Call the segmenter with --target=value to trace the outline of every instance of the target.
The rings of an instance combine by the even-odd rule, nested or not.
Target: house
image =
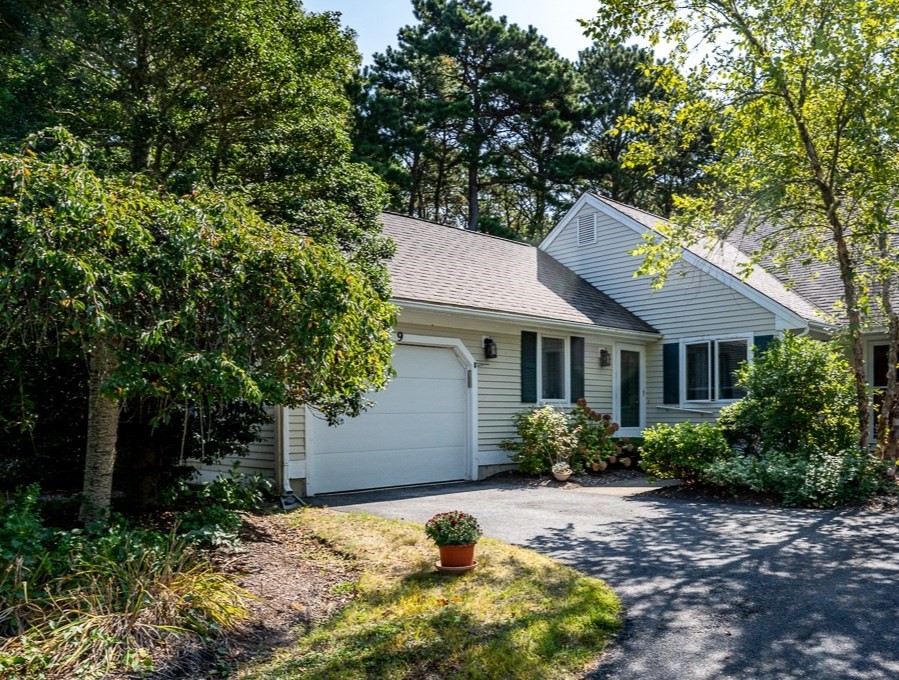
[[[286,492],[309,495],[382,487],[482,478],[510,464],[499,442],[514,435],[511,417],[516,411],[545,403],[570,405],[583,395],[594,409],[611,413],[624,435],[639,435],[649,424],[715,419],[721,407],[742,397],[733,371],[783,331],[825,337],[831,332],[826,302],[803,294],[757,265],[746,279],[739,274],[747,256],[732,243],[695,247],[684,253],[679,272],[657,291],[646,277],[634,277],[642,259],[629,253],[659,224],[659,217],[589,193],[582,196],[538,247],[394,214],[383,215],[384,232],[396,240],[397,252],[389,266],[393,282],[393,300],[399,308],[393,364],[397,376],[384,391],[371,395],[376,405],[358,417],[332,428],[311,409],[275,408],[274,419],[241,467],[278,477]]]

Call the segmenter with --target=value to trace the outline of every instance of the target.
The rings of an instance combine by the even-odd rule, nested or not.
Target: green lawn
[[[579,677],[602,653],[619,625],[620,603],[603,581],[585,576],[535,552],[483,538],[477,548],[478,569],[462,576],[444,576],[434,572],[437,551],[419,525],[321,509],[305,509],[288,518],[295,525],[303,525],[337,550],[357,560],[363,571],[357,582],[340,587],[354,589],[357,597],[333,618],[267,662],[248,665],[237,674],[242,679],[305,678],[566,678]]]

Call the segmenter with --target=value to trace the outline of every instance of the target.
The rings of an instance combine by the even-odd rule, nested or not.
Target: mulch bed
[[[181,645],[168,651],[164,658],[155,659],[155,671],[149,675],[125,676],[166,680],[173,678],[197,680],[224,676],[240,662],[269,657],[279,648],[288,646],[317,623],[325,621],[352,598],[352,589],[337,587],[357,579],[358,571],[351,560],[333,550],[300,527],[288,526],[283,516],[256,514],[246,516],[241,532],[241,545],[234,550],[216,554],[215,565],[232,576],[236,583],[255,596],[249,603],[250,617],[239,630],[217,640]]]
[[[565,482],[556,481],[553,476],[534,476],[515,471],[502,472],[490,477],[490,481],[505,484],[528,487],[551,487],[568,488],[595,487],[632,480],[645,479],[645,474],[637,470],[629,468],[621,468],[607,471],[601,474],[592,474],[574,475]]]

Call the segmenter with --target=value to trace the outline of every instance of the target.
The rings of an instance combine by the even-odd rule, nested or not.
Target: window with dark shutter
[[[524,403],[537,403],[537,335],[535,332],[521,331],[521,401]]]
[[[570,367],[570,398],[572,403],[576,402],[580,399],[585,397],[585,338],[573,336],[570,339],[570,350],[571,354]]]
[[[754,358],[758,359],[767,349],[769,345],[774,339],[774,335],[766,335],[762,336],[755,336],[753,341],[754,349]]]
[[[680,365],[680,343],[668,343],[663,345],[663,403],[668,404],[678,404],[680,401],[680,379],[679,375]]]

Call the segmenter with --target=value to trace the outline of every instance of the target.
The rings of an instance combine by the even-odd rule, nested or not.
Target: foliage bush
[[[517,463],[521,471],[530,474],[542,474],[550,472],[553,465],[558,462],[569,461],[576,451],[578,445],[577,430],[570,427],[568,415],[563,411],[549,405],[538,409],[520,411],[513,415],[513,422],[520,440],[505,440],[500,444],[501,448],[512,452],[510,458]]]
[[[856,403],[853,378],[845,355],[837,345],[789,335],[772,343],[756,362],[740,368],[739,381],[748,390],[745,398],[721,410],[718,423],[733,451],[728,457],[714,462],[702,472],[703,481],[722,486],[778,494],[786,506],[832,507],[868,498],[882,486],[884,467],[871,453],[857,449]]]
[[[703,472],[703,482],[735,488],[747,488],[753,491],[778,494],[786,506],[833,507],[867,499],[880,489],[883,478],[883,463],[872,454],[856,448],[836,453],[810,452],[798,456],[796,452],[768,451],[762,456],[737,454],[713,463]]]
[[[747,391],[742,401],[725,409],[720,422],[729,441],[749,447],[747,452],[776,450],[783,451],[819,450],[834,453],[852,448],[857,442],[856,396],[852,373],[844,352],[835,344],[786,334],[783,338],[772,342],[767,349],[754,363],[743,366],[738,373],[738,381]]]
[[[614,435],[620,429],[618,424],[612,421],[611,415],[599,413],[588,406],[582,397],[571,412],[569,418],[569,426],[577,438],[577,451],[573,462],[576,467],[588,467],[594,464],[608,464],[618,456],[631,453],[636,449],[628,438],[615,439]]]
[[[249,511],[257,509],[266,497],[274,493],[272,482],[258,474],[248,475],[238,471],[239,461],[235,463],[226,475],[220,475],[210,482],[192,484],[181,478],[167,490],[164,496],[167,506],[183,508],[176,518],[176,532],[188,541],[202,547],[234,546],[238,541],[238,532],[243,522],[239,511]]]
[[[148,671],[150,647],[163,646],[176,635],[194,635],[204,638],[225,632],[244,618],[247,594],[211,566],[184,536],[132,527],[120,518],[82,529],[64,530],[47,527],[39,512],[39,488],[34,484],[0,509],[0,670],[10,677],[40,677],[52,671],[53,677],[95,676],[114,670]]]
[[[731,451],[719,427],[708,423],[679,423],[676,425],[660,424],[644,430],[640,464],[650,478],[678,478],[687,483],[692,483],[700,480],[705,470],[713,463],[726,458]]]

